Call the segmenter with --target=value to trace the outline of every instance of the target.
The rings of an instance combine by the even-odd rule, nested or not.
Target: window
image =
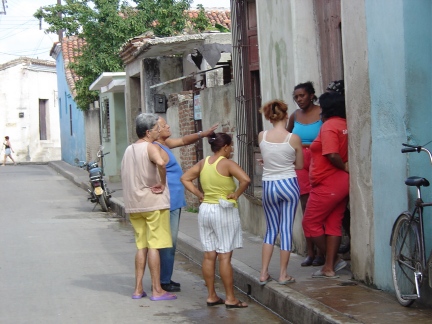
[[[236,87],[236,98],[238,150],[238,160],[239,164],[250,177],[253,185],[249,186],[245,193],[249,197],[261,198],[261,175],[256,172],[256,155],[259,154],[258,140],[258,133],[263,130],[262,121],[262,117],[258,110],[261,105],[259,59],[257,28],[256,5],[255,0],[235,0],[233,8],[234,12],[232,13],[233,21],[232,33],[233,37],[233,54],[234,76]]]
[[[70,135],[73,136],[72,117],[72,106],[70,103],[69,107],[69,111],[70,123]]]

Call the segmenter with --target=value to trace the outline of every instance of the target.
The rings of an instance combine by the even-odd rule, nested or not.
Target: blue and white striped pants
[[[263,188],[262,199],[267,227],[264,243],[274,245],[278,234],[280,233],[281,250],[291,251],[292,241],[292,234],[294,218],[300,195],[298,182],[296,177],[286,179],[270,181],[263,181]]]

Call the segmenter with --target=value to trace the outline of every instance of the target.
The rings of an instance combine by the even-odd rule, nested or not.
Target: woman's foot
[[[259,284],[262,286],[263,286],[268,283],[268,282],[272,280],[270,275],[268,273],[265,275],[261,275],[259,280]]]
[[[307,256],[301,264],[302,268],[303,267],[311,266],[314,260],[314,257],[308,256]]]
[[[321,266],[325,264],[325,260],[324,256],[318,255],[313,259],[312,266]]]
[[[246,303],[239,300],[237,300],[237,302],[233,304],[229,304],[225,303],[226,308],[245,308],[249,306]]]

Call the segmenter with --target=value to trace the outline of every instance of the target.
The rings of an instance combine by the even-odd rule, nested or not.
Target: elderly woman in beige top
[[[136,286],[132,298],[139,299],[146,296],[142,284],[147,256],[152,282],[152,296],[149,300],[156,301],[177,299],[176,295],[163,290],[160,284],[160,258],[158,249],[172,247],[172,242],[170,230],[169,215],[170,202],[166,179],[166,164],[168,160],[167,154],[158,146],[152,143],[159,138],[160,129],[158,122],[159,116],[152,114],[140,114],[136,119],[136,132],[139,139],[127,148],[122,161],[121,170],[124,203],[126,211],[134,228],[137,248],[135,263]]]

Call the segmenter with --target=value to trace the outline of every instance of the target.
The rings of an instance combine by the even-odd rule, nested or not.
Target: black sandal
[[[301,264],[302,267],[307,267],[312,265],[314,260],[314,258],[309,256],[307,256]]]
[[[245,308],[249,306],[247,304],[246,307],[240,299],[238,302],[238,303],[230,305],[231,304],[225,304],[225,305],[227,309],[240,308]]]
[[[207,302],[207,306],[214,306],[218,305],[225,304],[225,302],[222,298],[218,298],[220,299],[215,302]]]

